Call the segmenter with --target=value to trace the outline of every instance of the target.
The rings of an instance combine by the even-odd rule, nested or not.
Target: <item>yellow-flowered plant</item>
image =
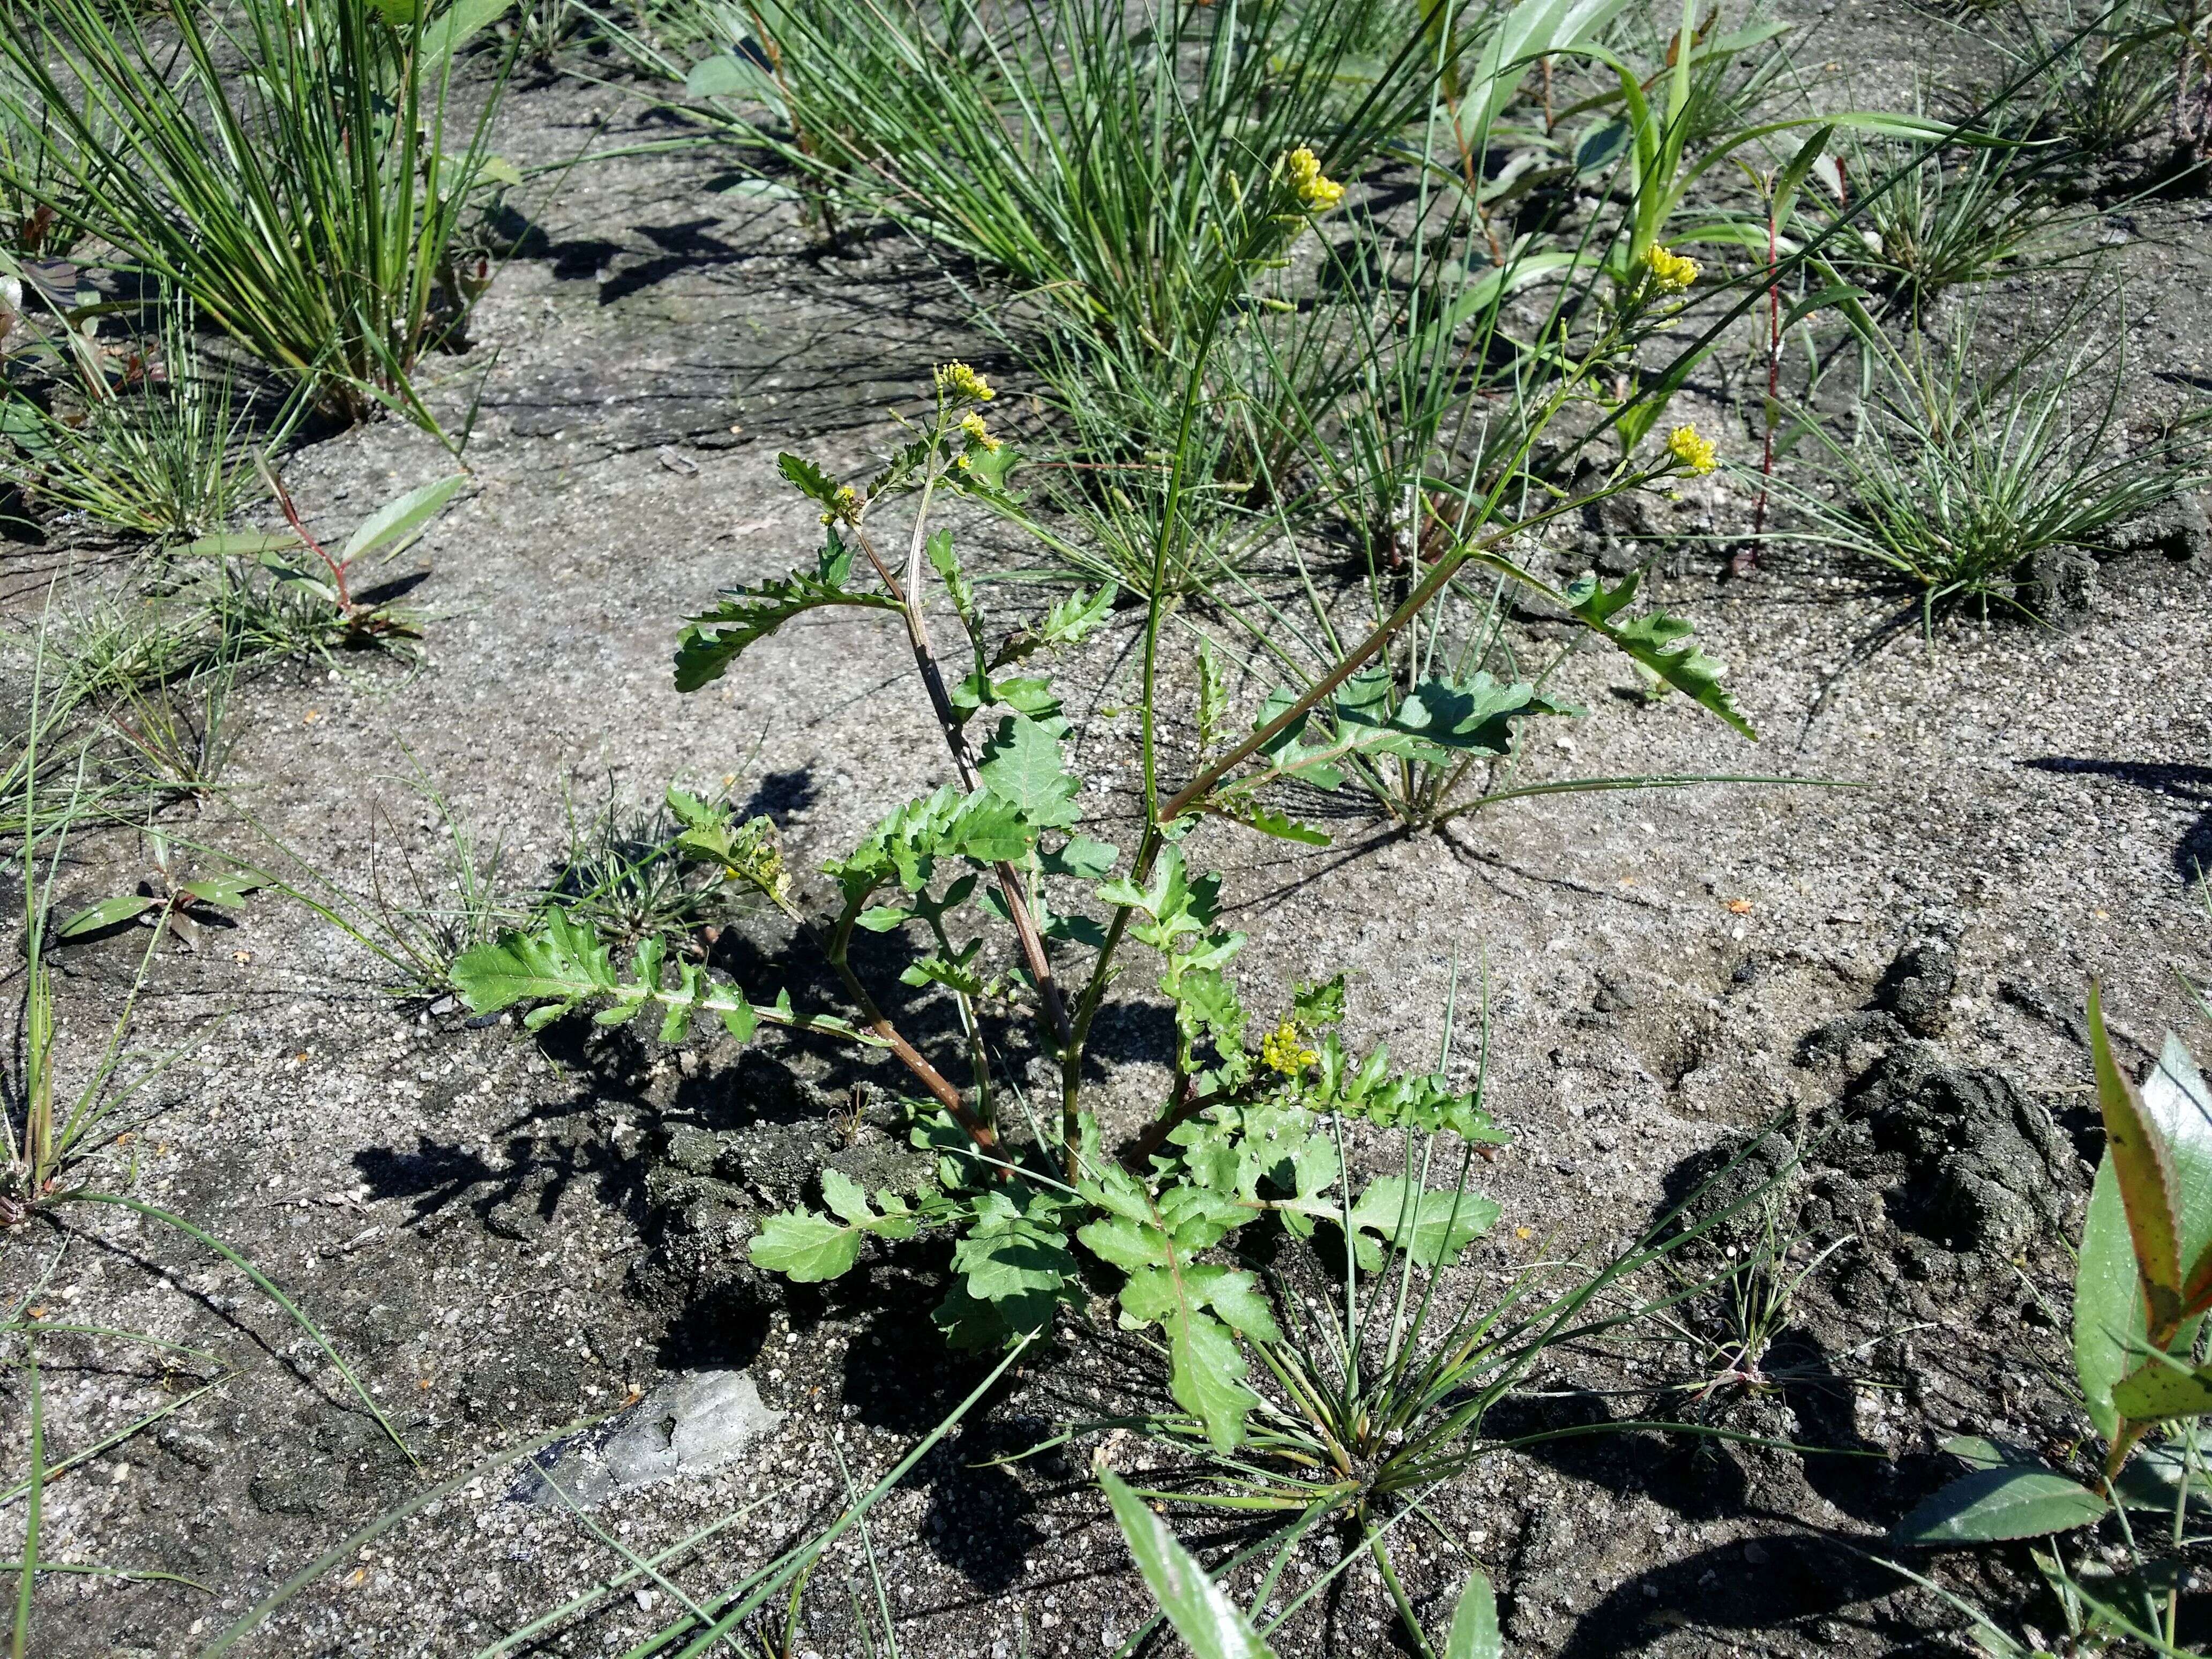
[[[1284,160],[1284,173],[1302,209],[1311,215],[1330,210],[1340,202],[1344,193],[1344,185],[1325,176],[1319,158],[1308,148],[1302,146],[1290,152]]]
[[[1303,1033],[1295,1021],[1285,1019],[1264,1038],[1261,1051],[1262,1062],[1276,1073],[1287,1076],[1296,1075],[1319,1060],[1318,1053],[1304,1046]]]
[[[1698,434],[1694,426],[1686,424],[1674,428],[1666,442],[1668,454],[1694,476],[1703,476],[1715,471],[1717,463],[1717,452],[1713,442]]]
[[[956,361],[936,368],[934,377],[936,387],[939,393],[956,398],[980,402],[991,400],[997,394],[982,375],[962,362]]]
[[[996,452],[1000,447],[1001,441],[989,432],[982,417],[979,413],[970,411],[963,416],[958,425],[971,444],[989,452]]]
[[[1645,262],[1653,276],[1657,291],[1663,295],[1677,294],[1686,290],[1698,278],[1699,268],[1693,259],[1673,252],[1662,246],[1655,243],[1646,250]]]

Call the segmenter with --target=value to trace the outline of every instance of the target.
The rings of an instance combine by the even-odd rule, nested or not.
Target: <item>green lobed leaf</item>
[[[1102,1464],[1097,1476],[1139,1571],[1169,1620],[1196,1659],[1275,1659],[1272,1652],[1227,1595],[1177,1541],[1165,1524],[1133,1492]]]
[[[778,455],[778,469],[783,477],[802,493],[828,510],[836,511],[841,506],[841,486],[838,481],[805,457],[787,452]]]
[[[755,1266],[785,1275],[797,1283],[815,1283],[838,1278],[851,1269],[858,1261],[862,1236],[859,1229],[809,1212],[785,1212],[769,1217],[748,1247],[748,1257]]]
[[[456,958],[450,973],[453,986],[474,1013],[484,1014],[526,1002],[548,1001],[566,1005],[592,995],[611,994],[618,982],[606,950],[590,928],[573,920],[565,909],[550,910],[537,933],[510,932],[492,944],[476,947]]]
[[[1435,1267],[1456,1260],[1468,1246],[1493,1225],[1501,1212],[1498,1204],[1469,1191],[1430,1189],[1415,1192],[1403,1176],[1379,1176],[1364,1191],[1349,1216],[1356,1235],[1370,1235],[1408,1255],[1419,1267]],[[1361,1266],[1379,1266],[1381,1251],[1364,1237],[1358,1240]]]
[[[1177,1402],[1198,1419],[1210,1443],[1218,1452],[1231,1452],[1243,1444],[1247,1436],[1247,1416],[1258,1400],[1243,1381],[1249,1369],[1243,1352],[1227,1328],[1206,1314],[1188,1312],[1169,1324],[1170,1364],[1170,1391]]]
[[[1706,653],[1694,639],[1692,624],[1662,612],[1651,612],[1624,623],[1614,620],[1634,599],[1642,581],[1641,573],[1632,573],[1610,589],[1592,572],[1560,590],[1498,553],[1476,552],[1474,561],[1504,574],[1566,608],[1574,617],[1644,667],[1755,742],[1757,732],[1735,707],[1723,681],[1726,667]],[[1656,419],[1660,402],[1656,400],[1642,406],[1646,420]],[[1630,422],[1623,421],[1625,436]]]
[[[1073,802],[1081,786],[1066,770],[1057,737],[1026,715],[1017,714],[1002,718],[976,769],[981,781],[995,794],[1018,808],[1024,822],[1038,827],[1066,827],[1080,817]]]
[[[896,611],[901,607],[887,594],[845,587],[852,556],[833,529],[814,573],[794,570],[781,578],[726,590],[715,608],[685,619],[674,662],[674,683],[678,692],[691,692],[720,677],[742,653],[807,611],[837,605]]]

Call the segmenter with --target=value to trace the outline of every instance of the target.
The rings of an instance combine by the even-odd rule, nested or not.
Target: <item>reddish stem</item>
[[[1732,573],[1741,577],[1758,568],[1759,552],[1763,544],[1764,521],[1768,506],[1774,462],[1774,413],[1778,400],[1781,334],[1778,283],[1773,280],[1778,264],[1778,226],[1770,201],[1768,254],[1770,281],[1768,290],[1770,331],[1766,407],[1763,412],[1762,486],[1755,507],[1752,541],[1732,560]]]
[[[307,530],[289,494],[272,470],[266,474],[283,514],[299,539],[326,565],[337,592],[337,603],[341,613],[350,619],[358,609],[351,598],[346,577],[346,566],[333,559]]]

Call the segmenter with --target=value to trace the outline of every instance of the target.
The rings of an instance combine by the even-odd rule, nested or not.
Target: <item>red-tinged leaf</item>
[[[2165,1139],[2144,1109],[2140,1095],[2114,1060],[2107,1038],[2098,988],[2092,985],[2087,1006],[2093,1056],[2110,1159],[2118,1183],[2148,1316],[2149,1335],[2154,1345],[2164,1348],[2178,1328],[2182,1316],[2180,1245],[2175,1179]]]

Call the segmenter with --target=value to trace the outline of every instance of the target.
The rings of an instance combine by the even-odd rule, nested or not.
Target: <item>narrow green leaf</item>
[[[137,895],[111,897],[94,903],[74,914],[61,925],[54,936],[59,940],[97,932],[137,916],[156,906],[160,901]]]
[[[350,535],[338,558],[342,564],[390,546],[395,555],[471,481],[467,473],[458,473],[404,494],[371,514]]]
[[[2148,1344],[2145,1308],[2118,1180],[2108,1151],[2094,1176],[2077,1260],[2072,1334],[2076,1374],[2090,1421],[2107,1442],[2115,1437],[2118,1420],[2112,1394],[2118,1383],[2133,1370]]]
[[[1197,1659],[1275,1659],[1273,1655],[1233,1602],[1141,1499],[1109,1470],[1101,1466],[1097,1475],[1139,1571],[1171,1625]]]
[[[1478,1567],[1473,1569],[1456,1607],[1443,1659],[1502,1659],[1503,1645],[1493,1589],[1486,1574]]]
[[[2181,1314],[2180,1238],[2173,1163],[2164,1136],[2145,1110],[2141,1097],[2114,1060],[2105,1028],[2100,992],[2093,983],[2087,1006],[2093,1057],[2110,1159],[2125,1211],[2154,1346],[2171,1340]]]

